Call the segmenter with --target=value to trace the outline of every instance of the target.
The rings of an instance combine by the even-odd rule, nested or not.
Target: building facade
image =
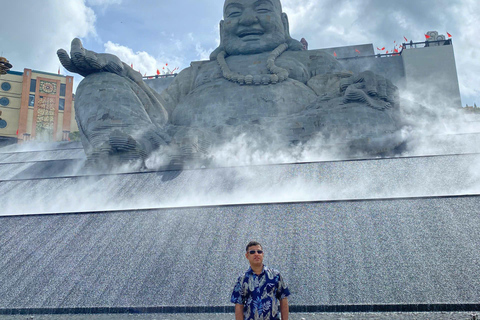
[[[74,116],[73,81],[73,77],[54,74],[24,68],[24,72],[10,71],[5,75],[0,76],[0,134],[1,144],[6,144],[31,140],[42,141],[60,141],[69,140],[69,133],[79,131]]]

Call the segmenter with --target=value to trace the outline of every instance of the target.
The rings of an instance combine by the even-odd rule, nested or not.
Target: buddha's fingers
[[[68,71],[73,73],[77,73],[81,74],[79,70],[76,68],[67,52],[63,49],[59,49],[57,52],[57,55],[61,63]]]
[[[70,53],[71,59],[76,68],[88,74],[92,71],[93,71],[89,64],[87,62],[85,58],[86,54],[86,52],[81,42],[78,38],[76,38],[72,40],[71,47],[71,51]]]

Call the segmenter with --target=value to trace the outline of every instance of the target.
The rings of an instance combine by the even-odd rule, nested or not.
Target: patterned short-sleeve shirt
[[[231,298],[231,302],[237,304],[242,304],[244,307],[244,320],[275,320],[280,319],[279,310],[279,301],[290,295],[287,285],[278,271],[265,266],[260,275],[256,275],[250,267],[245,274],[239,277],[232,294]]]

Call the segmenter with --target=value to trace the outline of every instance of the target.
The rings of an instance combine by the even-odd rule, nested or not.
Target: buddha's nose
[[[245,10],[243,13],[239,22],[244,25],[250,25],[254,24],[258,22],[258,19],[255,11],[253,10]]]

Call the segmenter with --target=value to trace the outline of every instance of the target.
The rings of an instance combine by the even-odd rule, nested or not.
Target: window
[[[31,79],[30,92],[35,92],[36,90],[36,79]]]
[[[9,91],[11,88],[11,84],[8,82],[3,82],[1,85],[1,89],[5,91]]]
[[[33,107],[35,103],[35,95],[31,94],[29,96],[29,101],[28,105],[29,107]]]
[[[63,111],[65,106],[65,99],[61,98],[59,100],[59,110]]]
[[[0,105],[3,106],[8,106],[10,101],[9,100],[7,97],[4,97],[0,98]]]
[[[66,84],[61,84],[60,87],[60,96],[65,96],[66,88]]]

